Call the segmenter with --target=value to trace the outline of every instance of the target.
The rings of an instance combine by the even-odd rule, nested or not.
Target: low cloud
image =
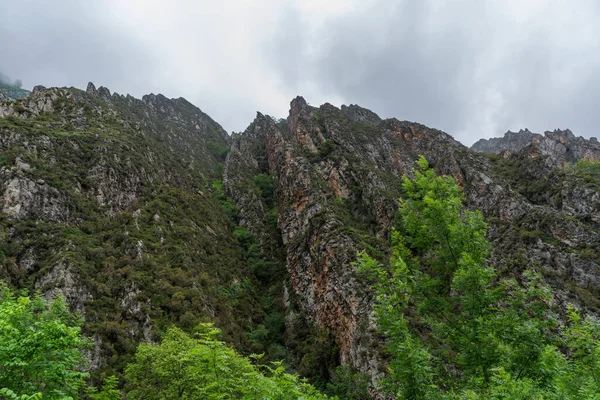
[[[0,51],[1,57],[0,68],[5,74],[22,79],[25,87],[29,89],[38,84],[49,86],[73,86],[84,88],[89,80],[108,86],[120,87],[139,95],[152,88],[152,74],[155,55],[144,44],[128,35],[120,25],[115,23],[100,2],[68,0],[62,0],[58,3],[32,0],[21,0],[12,2],[3,2],[1,7],[2,23],[0,27]]]
[[[481,137],[497,136],[509,129],[529,128],[534,131],[566,127],[583,136],[595,136],[600,119],[595,106],[600,103],[600,79],[596,72],[600,66],[600,3],[595,1],[497,0],[414,1],[410,0],[312,1],[273,0],[206,2],[180,0],[167,3],[156,0],[110,0],[103,2],[64,0],[59,4],[37,0],[23,0],[1,4],[0,71],[23,80],[26,89],[35,85],[84,87],[88,81],[139,97],[148,92],[161,92],[170,97],[186,97],[230,130],[241,131],[253,120],[256,111],[276,116],[286,116],[290,99],[301,93],[312,104],[330,102],[337,105],[355,103],[372,109],[382,116],[416,121],[446,131],[468,145]]]
[[[509,129],[528,127],[533,130],[540,130],[569,127],[578,133],[587,136],[595,134],[600,123],[600,115],[592,111],[600,101],[600,81],[596,73],[600,64],[600,26],[596,22],[600,16],[597,2],[553,2],[552,7],[545,1],[458,1],[442,2],[425,0],[390,2],[378,1],[348,10],[315,27],[295,7],[290,7],[270,56],[284,81],[300,87],[304,81],[311,81],[331,95],[341,97],[343,101],[363,104],[386,116],[416,121],[447,131],[468,145],[480,137],[497,136]]]
[[[12,79],[10,78],[6,75],[1,72],[0,73],[0,84],[17,87],[17,88],[21,88],[23,84],[21,79]]]

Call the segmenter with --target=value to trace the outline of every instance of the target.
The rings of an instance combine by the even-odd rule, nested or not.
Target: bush
[[[250,359],[239,355],[224,343],[215,338],[220,332],[210,324],[200,324],[196,330],[197,339],[192,338],[177,328],[170,328],[161,344],[141,344],[135,356],[135,362],[128,366],[126,373],[127,398],[145,400],[172,398],[199,399],[307,399],[324,399],[328,398],[295,376],[285,373],[280,363],[260,368],[251,363]]]
[[[30,297],[25,294],[17,295],[7,288],[5,284],[0,282],[0,385],[18,396],[40,393],[45,398],[54,399],[77,396],[78,391],[84,387],[88,373],[81,372],[85,362],[81,351],[89,344],[81,335],[82,319],[70,313],[65,303],[60,298],[49,303],[39,295]]]

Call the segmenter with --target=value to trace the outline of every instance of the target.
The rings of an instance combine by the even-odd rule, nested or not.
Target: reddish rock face
[[[495,256],[516,251],[511,224],[530,218],[549,221],[548,232],[558,227],[561,217],[551,218],[557,210],[534,205],[514,190],[495,172],[488,158],[466,148],[443,132],[417,124],[394,119],[382,120],[374,113],[356,106],[337,108],[328,103],[318,108],[309,106],[302,97],[292,100],[286,126],[260,114],[242,135],[236,136],[226,163],[224,181],[227,192],[237,203],[245,226],[258,237],[265,238],[266,211],[257,194],[249,188],[253,175],[269,172],[276,180],[278,225],[285,250],[286,265],[293,297],[305,318],[332,333],[340,352],[340,361],[369,374],[374,382],[380,375],[385,363],[379,355],[371,309],[373,300],[370,288],[357,272],[353,264],[358,250],[378,248],[384,260],[388,251],[387,238],[394,220],[401,176],[411,173],[418,155],[424,155],[438,173],[452,176],[465,191],[468,206],[480,210],[499,224],[491,227],[490,236],[498,252]],[[566,224],[566,228],[556,232],[557,237],[570,244],[583,240],[574,226]],[[543,141],[555,143],[551,138],[527,132],[518,133],[536,139],[538,146],[529,150],[544,152]],[[531,259],[543,260],[547,250],[528,248]],[[524,141],[515,134],[511,140],[516,143]],[[560,264],[565,257],[559,255],[553,258]],[[365,237],[380,238],[367,244]]]

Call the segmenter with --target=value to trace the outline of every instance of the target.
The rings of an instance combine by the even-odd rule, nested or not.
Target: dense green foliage
[[[134,362],[126,368],[125,395],[131,399],[163,399],[167,398],[198,399],[326,399],[316,389],[296,376],[285,373],[282,363],[263,365],[257,364],[261,356],[243,357],[215,337],[220,331],[211,324],[200,324],[194,329],[196,340],[176,327],[168,329],[160,344],[142,344],[138,347]],[[115,377],[108,377],[100,391],[87,386],[83,352],[89,343],[81,334],[81,319],[70,312],[60,297],[48,304],[43,297],[17,296],[3,284],[0,288],[0,398],[17,399],[21,400],[83,398],[94,400],[117,400],[121,398]]]
[[[372,398],[368,390],[369,386],[369,381],[368,376],[357,372],[348,366],[339,366],[332,372],[331,381],[326,385],[325,393],[337,396],[341,399],[346,400],[368,400]]]
[[[4,387],[19,395],[41,393],[45,398],[54,399],[76,396],[79,389],[84,386],[87,374],[78,371],[83,365],[82,349],[87,343],[81,336],[81,319],[71,314],[63,301],[59,299],[48,305],[43,297],[37,296],[31,298],[25,295],[17,296],[0,281],[0,388]]]
[[[522,275],[523,286],[513,279],[501,279],[486,261],[490,246],[485,238],[486,226],[480,213],[465,210],[462,206],[464,196],[451,177],[437,177],[422,157],[412,179],[405,177],[403,181],[404,198],[400,200],[398,225],[393,234],[394,253],[389,266],[384,267],[365,253],[361,254],[358,265],[374,283],[377,296],[375,311],[381,331],[386,337],[390,361],[387,378],[381,384],[386,392],[403,399],[446,399],[454,398],[477,399],[591,399],[600,396],[600,382],[594,378],[600,373],[600,324],[594,319],[582,319],[574,309],[570,311],[570,324],[560,332],[556,317],[550,311],[551,292],[534,272],[526,271]]]
[[[228,145],[215,123],[192,106],[182,101],[161,100],[171,106],[177,118],[171,119],[155,114],[143,101],[113,96],[111,104],[77,90],[57,89],[46,94],[55,96],[53,113],[0,118],[0,135],[11,139],[0,144],[0,166],[14,171],[17,160],[30,166],[18,174],[43,192],[44,204],[52,204],[52,215],[41,205],[36,204],[27,215],[14,219],[0,212],[0,277],[14,287],[33,289],[36,283],[42,292],[58,288],[77,294],[68,301],[85,311],[84,333],[99,343],[100,367],[91,372],[93,381],[100,381],[103,375],[121,374],[145,334],[155,341],[173,323],[188,332],[201,321],[211,320],[223,330],[223,338],[245,353],[257,350],[248,336],[264,319],[260,305],[262,292],[245,258],[246,250],[232,233],[237,210],[228,208],[205,189],[218,173],[217,163],[222,160]],[[28,99],[18,102],[26,107]],[[33,96],[47,95],[41,91]]]
[[[274,204],[274,178],[266,174],[255,175],[254,182],[260,192],[265,204],[270,204],[274,213],[275,223],[269,225],[271,231],[270,240],[261,247],[257,242],[253,234],[244,227],[238,225],[238,211],[232,200],[226,196],[220,180],[213,181],[210,188],[214,197],[219,201],[223,210],[230,218],[231,234],[242,249],[241,261],[251,269],[249,275],[253,275],[256,279],[246,281],[248,288],[255,297],[256,316],[252,325],[247,325],[247,339],[249,343],[245,351],[255,353],[263,353],[264,357],[260,362],[278,361],[285,359],[287,354],[284,339],[285,326],[283,316],[285,311],[281,301],[282,286],[286,275],[281,248],[276,240],[280,236],[276,224],[276,214],[277,210]]]
[[[209,324],[201,324],[196,331],[196,340],[177,328],[169,329],[161,344],[141,344],[135,356],[135,362],[128,367],[126,373],[127,387],[127,398],[145,400],[172,398],[195,399],[326,399],[315,388],[300,380],[296,376],[285,373],[281,364],[256,366],[249,359],[239,355],[224,343],[215,339],[219,331]]]
[[[83,352],[91,344],[81,334],[82,320],[79,315],[71,313],[61,297],[49,303],[42,297],[38,295],[30,297],[24,293],[17,295],[7,288],[5,283],[0,280],[0,398],[24,400],[45,399],[61,399],[76,398],[83,395],[92,400],[120,400],[120,392],[117,388],[117,381],[114,376],[108,377],[100,391],[95,388],[87,386],[86,379],[90,375],[84,371],[85,363]]]

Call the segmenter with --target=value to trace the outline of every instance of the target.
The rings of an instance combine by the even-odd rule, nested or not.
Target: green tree
[[[82,321],[77,315],[71,314],[62,299],[57,299],[49,303],[41,296],[16,295],[0,281],[0,388],[0,397],[21,399],[32,398],[60,399],[77,397],[78,391],[84,387],[87,373],[81,372],[83,365],[82,349],[86,347],[87,341],[82,337],[80,329]]]
[[[96,391],[98,390],[90,388],[88,395],[91,400],[121,400],[121,393],[118,389],[118,379],[114,376],[109,376],[106,380],[100,391],[97,394]]]
[[[326,386],[326,394],[337,396],[345,400],[368,400],[372,398],[368,391],[369,387],[369,380],[367,375],[359,372],[348,366],[339,366],[333,370],[330,382]]]
[[[254,183],[258,189],[265,202],[268,207],[272,207],[274,204],[275,180],[273,176],[264,173],[253,176]]]
[[[451,177],[436,175],[422,156],[412,179],[405,177],[402,184],[404,196],[400,201],[397,225],[392,234],[394,253],[388,266],[383,266],[364,252],[360,254],[358,262],[359,270],[364,271],[373,284],[377,295],[374,309],[380,330],[387,336],[387,350],[390,356],[388,376],[382,383],[382,389],[400,398],[411,399],[461,398],[530,398],[549,393],[547,389],[576,366],[558,351],[559,338],[551,333],[556,327],[556,319],[547,306],[552,294],[537,274],[527,270],[523,275],[524,286],[511,279],[501,279],[487,262],[490,246],[485,237],[487,227],[480,213],[463,209],[464,194]],[[501,393],[513,393],[515,397],[500,397]]]
[[[200,324],[196,338],[192,338],[177,328],[170,328],[160,344],[141,344],[136,353],[134,362],[127,367],[126,372],[127,399],[260,399],[323,399],[328,398],[297,377],[286,373],[280,363],[261,367],[253,365],[249,359],[239,355],[224,343],[215,339],[220,331],[209,324]]]

